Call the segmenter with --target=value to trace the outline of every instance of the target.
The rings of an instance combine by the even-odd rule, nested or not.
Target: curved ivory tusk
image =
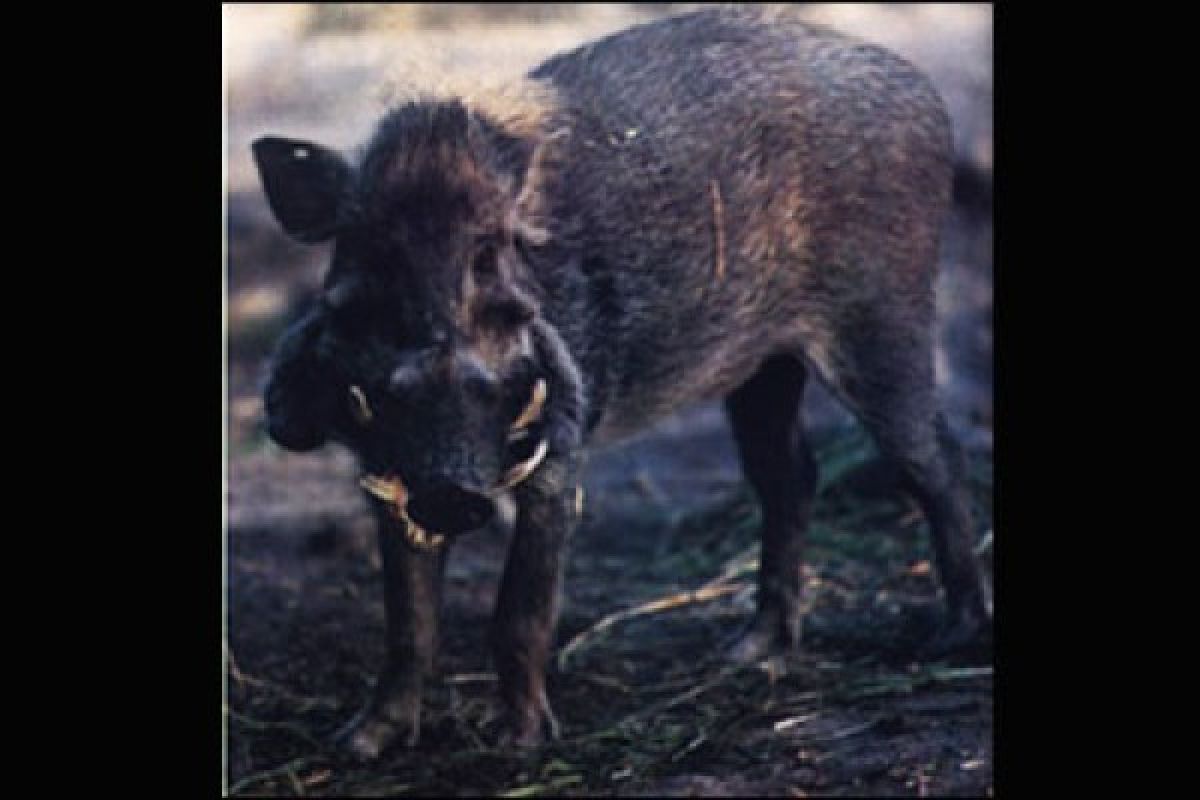
[[[399,508],[403,508],[407,500],[406,492],[399,480],[382,478],[372,475],[364,475],[359,482],[361,487],[370,494]]]
[[[428,552],[436,549],[442,545],[445,539],[444,534],[429,533],[412,521],[407,515],[403,515],[402,520],[404,527],[404,535],[409,544],[416,549]]]
[[[351,399],[351,412],[356,422],[364,426],[371,422],[373,418],[373,414],[362,390],[356,385],[349,386],[349,395]]]
[[[547,386],[544,379],[539,378],[534,385],[530,401],[510,427],[510,431],[517,431],[526,427],[535,421],[541,414],[547,395]]]
[[[426,552],[431,552],[439,548],[444,542],[446,537],[442,534],[429,532],[414,522],[405,511],[407,500],[407,491],[398,478],[383,478],[368,474],[360,478],[359,484],[367,492],[391,506],[392,515],[401,525],[403,535],[408,544],[414,549]]]
[[[495,487],[493,491],[504,491],[513,487],[527,478],[540,464],[544,459],[548,451],[548,442],[544,438],[538,445],[534,453],[527,459],[508,470]]]

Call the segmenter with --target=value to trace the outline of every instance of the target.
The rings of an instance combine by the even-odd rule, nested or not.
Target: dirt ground
[[[662,4],[602,5],[583,10],[486,12],[397,7],[375,17],[297,6],[225,6],[228,223],[227,515],[225,769],[228,791],[236,795],[635,795],[704,796],[991,795],[993,677],[989,652],[940,663],[913,656],[940,609],[926,525],[859,429],[819,391],[806,402],[805,414],[815,432],[822,480],[808,551],[808,611],[802,653],[785,662],[735,669],[718,659],[719,645],[747,620],[753,607],[758,513],[737,471],[735,452],[718,406],[693,408],[627,444],[594,454],[585,477],[585,514],[570,556],[549,691],[564,737],[528,753],[493,748],[498,709],[484,636],[508,534],[498,527],[464,537],[449,562],[439,675],[427,692],[421,742],[415,749],[391,748],[374,765],[351,764],[327,749],[323,740],[364,702],[383,653],[382,586],[374,535],[350,454],[331,448],[304,455],[282,452],[263,434],[259,381],[273,340],[319,279],[327,251],[289,243],[271,222],[251,169],[248,142],[264,132],[318,138],[342,147],[360,141],[380,103],[379,87],[419,62],[423,69],[516,74],[556,50],[669,10]],[[991,211],[963,204],[947,228],[939,290],[939,376],[953,426],[968,446],[981,537],[991,529]],[[991,176],[991,8],[815,6],[807,13],[894,47],[930,71],[955,115],[960,161]]]

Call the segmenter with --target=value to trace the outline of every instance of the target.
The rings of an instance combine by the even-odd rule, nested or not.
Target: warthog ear
[[[252,143],[253,156],[272,212],[288,234],[305,243],[319,242],[331,238],[339,220],[339,212],[352,178],[352,170],[342,157],[334,151],[313,143],[276,137],[261,137]]]

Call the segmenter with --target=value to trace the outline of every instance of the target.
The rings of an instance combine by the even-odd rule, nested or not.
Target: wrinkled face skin
[[[423,116],[417,125],[400,114],[382,129],[360,168],[352,170],[337,154],[310,143],[268,138],[255,143],[255,156],[271,207],[287,232],[304,241],[334,240],[333,256],[318,304],[281,337],[269,377],[265,397],[269,433],[282,447],[308,451],[332,439],[354,450],[377,497],[388,499],[381,486],[398,482],[401,497],[391,497],[427,531],[453,535],[482,526],[493,516],[492,497],[537,450],[537,395],[544,386],[535,358],[530,327],[537,306],[521,285],[520,240],[505,224],[513,183],[481,132],[459,107]]]

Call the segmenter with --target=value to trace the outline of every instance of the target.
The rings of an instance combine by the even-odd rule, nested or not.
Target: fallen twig
[[[288,769],[285,774],[293,790],[297,796],[306,796],[306,792],[303,786],[299,780],[294,770]]]
[[[670,762],[677,762],[708,740],[708,735],[707,731],[703,731],[683,748],[673,753],[670,757]]]
[[[582,647],[585,642],[619,622],[635,617],[666,611],[688,605],[708,601],[749,588],[747,583],[730,583],[735,577],[758,568],[757,553],[760,545],[756,544],[741,552],[726,562],[725,569],[716,577],[694,590],[677,593],[652,600],[635,607],[611,613],[575,636],[559,651],[557,663],[560,669],[565,669],[569,656]]]
[[[773,725],[773,730],[777,733],[782,732],[791,728],[808,722],[815,718],[819,715],[815,713],[808,713],[776,721]]]
[[[621,692],[625,694],[633,694],[633,690],[617,679],[610,676],[587,673],[582,673],[579,677],[603,687],[613,689]]]
[[[811,737],[812,740],[825,742],[838,740],[862,733],[874,727],[880,722],[880,718],[874,718],[864,723],[857,725],[823,736],[817,736]]]
[[[448,684],[455,685],[473,683],[494,682],[498,680],[496,673],[461,673],[448,676],[444,678],[444,682]]]
[[[989,666],[971,667],[936,669],[931,670],[928,674],[929,679],[935,681],[945,681],[983,677],[991,677],[994,673],[994,668]]]
[[[335,710],[340,708],[341,704],[332,698],[304,696],[293,692],[279,684],[244,673],[238,667],[231,651],[227,649],[226,653],[230,677],[240,684],[268,690],[287,700],[293,701],[299,704],[301,713],[318,706]]]
[[[663,701],[652,704],[636,716],[646,716],[666,710],[693,699],[722,683],[734,673],[747,669],[747,665],[735,664],[726,665],[712,678],[683,693]]]
[[[644,470],[639,470],[635,475],[633,479],[634,486],[646,497],[657,505],[664,508],[669,507],[670,500],[667,494],[660,488],[651,475]]]
[[[587,629],[576,635],[563,647],[558,656],[559,669],[564,669],[569,656],[578,649],[588,640],[619,622],[635,617],[656,613],[692,604],[704,602],[747,588],[745,583],[723,584],[714,583],[695,590],[682,592],[653,600],[638,606],[609,614]]]
[[[229,787],[229,794],[233,795],[253,784],[292,773],[308,764],[310,760],[310,756],[301,756],[280,766],[245,776]]]
[[[311,744],[320,746],[321,742],[305,729],[296,723],[259,720],[231,709],[227,709],[230,718],[250,729],[259,731],[274,730],[283,730],[294,734],[304,739]]]
[[[321,769],[300,780],[300,783],[304,786],[314,786],[328,781],[332,774],[331,769]]]
[[[574,784],[584,782],[581,775],[576,774],[553,779],[543,783],[529,785],[502,792],[497,796],[507,798],[516,798],[534,796],[545,791],[553,791]]]
[[[727,561],[724,571],[719,575],[705,584],[706,587],[725,583],[742,574],[758,569],[759,564],[758,553],[761,547],[757,543],[742,551]]]
[[[963,668],[935,668],[919,672],[911,676],[891,675],[868,681],[861,682],[848,688],[847,695],[852,698],[857,698],[891,694],[895,692],[911,693],[916,688],[932,683],[974,679],[993,676],[993,667],[965,667]]]

